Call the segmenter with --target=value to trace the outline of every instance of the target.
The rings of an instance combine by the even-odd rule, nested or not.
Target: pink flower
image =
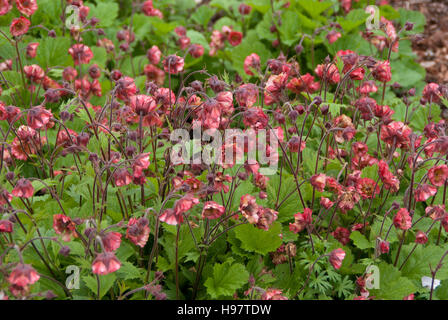
[[[311,94],[318,90],[320,86],[320,82],[314,82],[314,76],[313,76],[308,73],[306,73],[306,74],[296,78],[292,78],[289,82],[286,87],[293,92],[297,94],[299,94],[302,92],[307,92]]]
[[[242,39],[243,36],[241,32],[235,31],[231,31],[228,36],[228,39],[229,43],[233,46],[237,46],[241,43]]]
[[[312,210],[308,208],[305,208],[303,213],[296,213],[294,216],[295,220],[294,223],[289,223],[289,228],[291,232],[298,233],[304,230],[305,228],[306,227],[312,223]]]
[[[156,101],[151,96],[143,95],[135,95],[130,98],[129,105],[132,109],[137,115],[146,115],[152,112],[156,109],[157,105]]]
[[[321,197],[320,203],[324,208],[328,210],[329,209],[334,205],[334,202],[333,202],[329,199],[325,197]]]
[[[421,201],[425,201],[432,196],[434,196],[437,192],[437,187],[432,186],[428,184],[423,184],[419,186],[421,187],[416,188],[415,193],[415,199],[417,202]]]
[[[162,53],[158,47],[159,46],[153,45],[147,52],[147,57],[150,62],[155,65],[157,65],[160,61]]]
[[[12,194],[16,197],[26,198],[30,198],[32,197],[34,193],[34,189],[30,181],[24,178],[20,178],[17,182],[13,190],[12,189]]]
[[[412,224],[412,219],[407,209],[403,208],[401,208],[397,213],[394,218],[393,221],[394,226],[399,229],[403,230],[407,230],[411,228]]]
[[[238,9],[241,15],[246,15],[250,14],[250,13],[252,9],[252,7],[246,4],[242,3],[242,5],[241,3]]]
[[[45,73],[43,69],[39,66],[35,64],[28,66],[24,66],[24,72],[27,78],[31,80],[32,82],[39,83],[44,79],[45,75]]]
[[[330,64],[324,65],[326,64],[321,64],[316,67],[314,71],[318,76],[320,78],[328,81],[332,84],[337,84],[340,80],[340,76],[338,68],[334,64]]]
[[[247,75],[252,76],[255,74],[252,71],[252,69],[259,70],[260,66],[260,57],[255,53],[253,53],[251,54],[245,58],[244,63],[244,70]]]
[[[242,85],[235,90],[235,98],[238,103],[241,107],[247,107],[249,108],[253,106],[256,102],[258,98],[258,89],[254,84],[248,83]]]
[[[335,42],[341,37],[341,33],[334,30],[331,30],[327,35],[326,37],[329,43],[329,44],[333,44]]]
[[[389,61],[385,60],[387,61],[378,62],[377,64],[372,71],[372,74],[375,79],[383,83],[391,81],[391,69]]]
[[[225,212],[225,207],[213,201],[207,201],[204,205],[204,207],[202,213],[202,218],[205,219],[205,218],[210,219],[216,219],[223,215]]]
[[[346,254],[345,251],[340,248],[334,250],[330,253],[329,260],[330,262],[335,269],[340,269],[341,266]]]
[[[26,287],[29,285],[33,284],[39,280],[40,276],[32,266],[27,264],[18,264],[12,271],[9,276],[8,280],[10,284],[22,287]]]
[[[164,61],[163,62],[165,72],[171,73],[172,74],[176,74],[182,72],[184,68],[184,59],[176,55],[171,55],[167,57],[166,57]]]
[[[204,54],[204,47],[202,45],[198,44],[192,44],[190,47],[189,51],[188,51],[191,56],[196,59],[200,57]]]
[[[126,238],[127,238],[136,245],[141,247],[142,248],[145,246],[148,240],[150,231],[149,225],[149,221],[145,218],[141,218],[137,219],[132,217],[129,221],[127,230],[126,234]]]
[[[288,142],[287,144],[288,148],[290,151],[295,153],[300,151],[301,152],[305,149],[306,145],[306,143],[304,140],[300,141],[301,139],[297,136],[292,136]]]
[[[37,1],[35,0],[15,0],[17,8],[21,13],[27,16],[31,16],[38,8]]]
[[[11,221],[7,220],[0,220],[0,232],[11,233],[12,233],[13,229],[13,223]]]
[[[124,186],[129,185],[132,181],[132,177],[127,168],[120,168],[116,170],[114,174],[115,182],[116,186]]]
[[[428,239],[427,235],[424,232],[419,230],[418,232],[417,230],[415,242],[419,244],[423,244],[427,243]]]
[[[440,187],[444,185],[448,178],[448,166],[446,165],[440,165],[438,166],[432,167],[428,172],[428,177],[431,183],[435,186]]]
[[[27,18],[23,17],[19,17],[12,20],[12,22],[10,26],[10,32],[12,36],[17,37],[27,33],[28,30],[31,24],[31,23]]]
[[[375,197],[375,195],[379,194],[380,191],[378,186],[375,181],[369,178],[359,178],[356,185],[357,190],[363,199],[371,199]]]
[[[26,48],[27,57],[31,59],[31,58],[35,58],[37,53],[37,48],[39,45],[38,41],[33,43],[29,43]]]
[[[104,252],[106,253],[102,253],[98,254],[92,264],[92,272],[95,274],[104,275],[115,272],[119,269],[120,269],[121,265],[120,261],[116,258],[115,254],[111,252]]]
[[[0,0],[0,16],[6,15],[12,8],[12,3],[11,5],[10,0]]]
[[[121,234],[117,232],[108,232],[101,236],[101,238],[104,248],[105,252],[113,252],[117,250],[120,247],[122,234]]]
[[[259,219],[259,214],[258,216],[259,207],[256,201],[255,197],[252,196],[248,194],[246,194],[241,197],[240,201],[239,210],[242,214],[248,221],[249,223],[253,224],[257,223]]]
[[[69,49],[69,53],[72,57],[75,65],[84,64],[88,64],[93,57],[93,53],[89,47],[83,44],[75,44]]]
[[[272,209],[259,207],[258,214],[259,218],[257,223],[256,224],[257,228],[262,229],[267,231],[274,221],[277,220],[278,216],[278,212]]]
[[[382,140],[390,145],[395,145],[396,148],[408,148],[410,143],[410,135],[412,131],[408,126],[403,123],[398,121],[395,121],[381,127],[381,132],[380,136]]]
[[[261,300],[288,300],[287,297],[283,296],[282,294],[282,290],[272,288],[268,288],[263,294],[262,293]]]
[[[27,120],[28,126],[32,128],[33,129],[37,130],[45,128],[50,128],[54,125],[53,124],[50,119],[54,116],[53,115],[50,111],[46,109],[41,106],[37,106],[30,109],[29,110],[27,114]]]
[[[440,100],[441,94],[439,85],[435,83],[428,83],[424,88],[422,94],[424,98],[425,99],[429,102],[433,102],[436,103],[440,102]]]
[[[337,240],[343,245],[345,245],[350,242],[350,232],[348,229],[341,227],[337,227],[332,233],[333,237]]]
[[[321,173],[322,174],[317,174],[312,176],[310,180],[311,185],[318,191],[321,192],[323,192],[326,184],[326,179],[327,179],[326,175]]]
[[[386,241],[382,240],[379,243],[379,252],[382,254],[388,253],[390,248],[390,243]]]
[[[387,164],[384,160],[380,160],[378,164],[379,166],[379,170],[378,172],[381,179],[383,183],[385,188],[393,193],[397,192],[399,189],[400,182],[389,170],[389,168]]]
[[[118,99],[125,101],[129,101],[129,100],[132,96],[136,94],[137,90],[137,88],[135,84],[134,79],[126,76],[125,77],[121,77],[117,82],[116,87],[116,95]]]
[[[77,238],[78,236],[76,232],[76,227],[75,223],[71,220],[71,218],[62,214],[57,214],[53,216],[53,228],[57,234],[61,234],[62,235],[62,239],[67,242],[71,240],[71,237]]]

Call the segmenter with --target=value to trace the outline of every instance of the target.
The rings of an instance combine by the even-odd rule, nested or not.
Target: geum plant
[[[280,19],[297,15],[312,19],[317,10],[331,18],[348,13],[342,22],[348,29],[350,19],[359,28],[359,17],[350,16],[350,1],[342,1],[342,13],[336,1],[252,1],[237,5],[238,10],[222,9],[222,0],[193,8],[210,17],[189,28],[173,23],[179,17],[173,7],[164,14],[155,0],[132,4],[131,24],[122,28],[108,21],[106,6],[115,14],[119,6],[110,0],[88,5],[79,0],[57,2],[40,1],[63,18],[62,23],[43,14],[36,0],[0,1],[3,18],[0,33],[3,38],[1,70],[0,229],[0,298],[120,299],[444,299],[448,298],[448,270],[443,264],[447,251],[448,215],[446,211],[448,168],[448,141],[446,120],[441,118],[440,106],[447,103],[448,88],[431,82],[420,91],[393,81],[392,68],[401,80],[415,75],[401,64],[399,46],[412,34],[413,22],[398,25],[383,17],[379,29],[362,33],[372,54],[359,54],[347,47],[317,61],[324,50],[320,36],[326,38],[325,48],[336,46],[345,29],[335,22],[318,26],[308,23],[301,36],[286,31]],[[272,52],[260,41],[254,47],[273,55],[265,60],[242,39],[254,39],[250,28],[262,29],[271,22]],[[142,37],[143,19],[149,19],[156,42],[161,32],[169,40],[158,45]],[[235,24],[209,30],[208,25],[227,13]],[[68,5],[76,15],[70,28],[65,24]],[[210,42],[194,43],[191,38],[205,33],[210,35]],[[266,11],[270,20],[254,25],[255,18]],[[90,6],[105,17],[89,16]],[[422,286],[422,277],[430,277],[429,286]],[[239,61],[227,62],[248,51]],[[48,22],[52,29],[33,22]],[[145,62],[139,58],[143,45]],[[306,28],[316,27],[309,35]],[[210,61],[211,71],[204,67]]]

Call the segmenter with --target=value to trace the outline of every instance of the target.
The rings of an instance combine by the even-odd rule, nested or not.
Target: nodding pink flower
[[[0,220],[0,232],[11,233],[12,233],[13,229],[13,223],[11,221],[7,220]],[[1,199],[0,202],[1,204]]]
[[[252,9],[252,7],[246,4],[242,3],[242,5],[241,3],[238,9],[241,15],[246,15],[250,14],[250,13]]]
[[[210,56],[214,56],[218,50],[224,47],[225,35],[219,31],[218,30],[214,30],[212,33],[211,37],[210,50],[209,54]]]
[[[134,177],[137,177],[144,176],[143,171],[147,169],[148,168],[150,164],[150,160],[149,159],[150,153],[142,153],[135,157],[134,162],[132,167],[134,172]]]
[[[353,209],[354,205],[360,201],[360,195],[356,189],[354,188],[356,187],[349,186],[339,191],[337,204],[338,202],[338,207],[344,214],[348,211]]]
[[[152,112],[156,109],[157,105],[156,101],[151,96],[143,95],[135,95],[130,98],[129,104],[133,111],[138,115],[146,115]]]
[[[198,44],[192,44],[189,49],[188,51],[191,56],[196,59],[200,57],[204,54],[204,48],[202,45]]]
[[[415,191],[415,200],[418,202],[426,201],[429,198],[437,193],[437,187],[432,186],[428,184],[421,184]]]
[[[384,83],[387,82],[391,81],[391,71],[390,62],[386,60],[387,61],[378,62],[377,64],[372,71],[372,76],[377,80]]]
[[[115,180],[115,184],[120,187],[120,186],[124,186],[129,185],[132,181],[132,176],[126,168],[120,168],[115,171],[114,176]]]
[[[336,269],[340,269],[342,265],[342,263],[344,259],[346,254],[344,250],[340,248],[334,250],[330,253],[329,260],[332,266]]]
[[[87,19],[87,17],[90,11],[90,8],[87,6],[82,5],[80,6],[79,7],[79,17],[82,22],[85,23]]]
[[[120,269],[121,265],[120,261],[116,258],[115,254],[111,252],[105,252],[97,255],[95,259],[92,264],[92,272],[95,274],[104,275],[115,272],[119,269]]]
[[[241,43],[243,35],[241,32],[235,31],[231,31],[228,36],[227,38],[229,42],[232,46],[237,46]]]
[[[434,220],[439,220],[443,218],[447,213],[445,210],[445,205],[441,204],[443,205],[430,206],[426,207],[425,212],[425,214]]]
[[[159,86],[163,85],[165,80],[165,72],[161,69],[151,64],[145,65],[144,72],[146,76],[149,81],[153,81]]]
[[[380,160],[378,164],[379,166],[379,170],[378,172],[381,179],[383,183],[385,188],[393,193],[397,192],[399,189],[400,181],[390,172],[388,164],[383,160]]]
[[[6,59],[5,61],[0,63],[0,71],[5,71],[12,70],[12,59]]]
[[[17,116],[21,113],[20,109],[14,106],[5,106],[5,104],[4,103],[0,101],[0,120],[7,120],[10,124],[16,117],[18,118],[14,120],[16,120],[20,119],[20,116]]]
[[[15,197],[26,198],[30,198],[32,197],[34,193],[34,189],[30,181],[24,178],[20,178],[17,182],[13,190],[12,189],[12,193]]]
[[[258,223],[259,217],[258,213],[259,209],[259,207],[254,196],[247,194],[246,194],[241,197],[240,201],[239,210],[242,214],[248,221],[249,223],[253,224]]]
[[[352,0],[340,0],[341,4],[341,6],[345,12],[346,13],[350,12],[352,3]]]
[[[72,67],[66,67],[63,71],[62,76],[65,81],[70,82],[74,81],[78,75],[78,74],[77,70]]]
[[[401,208],[394,217],[393,222],[394,225],[397,229],[406,230],[410,229],[412,225],[412,219],[407,209],[403,208]]]
[[[104,248],[105,252],[113,252],[117,250],[120,246],[121,242],[122,234],[121,234],[117,232],[108,232],[101,236],[101,238]]]
[[[326,175],[321,173],[322,174],[316,174],[311,177],[310,182],[311,184],[317,191],[322,192],[323,192],[326,184],[327,178],[327,176]]]
[[[267,231],[274,221],[277,220],[278,216],[278,212],[272,209],[259,207],[258,215],[259,217],[257,224],[256,222],[256,227],[260,229],[265,230]]]
[[[170,55],[164,59],[163,64],[165,72],[167,72],[171,74],[176,74],[182,72],[184,68],[184,59],[176,55]]]
[[[31,80],[32,82],[39,83],[43,80],[45,76],[45,72],[44,71],[39,65],[34,64],[29,66],[24,66],[24,72],[27,78]]]
[[[177,27],[176,27],[174,31],[175,31],[175,32],[179,37],[186,36],[186,32],[187,32],[186,28],[183,26],[179,26]]]
[[[32,266],[28,264],[18,264],[11,272],[8,278],[9,283],[20,287],[26,287],[29,285],[33,284],[39,280],[40,276]]]
[[[12,8],[12,3],[11,5],[10,0],[0,0],[0,16],[6,15]]]
[[[135,95],[137,91],[137,87],[136,86],[133,78],[125,76],[126,77],[122,77],[117,81],[116,86],[116,94],[117,98],[123,101],[128,101],[131,97]]]
[[[147,52],[147,57],[150,62],[151,63],[155,65],[159,64],[159,61],[160,63],[162,53],[158,47],[159,46],[153,45]]]
[[[39,45],[39,43],[37,42],[32,42],[34,43],[29,43],[26,48],[26,52],[28,59],[35,58],[37,54],[37,49]]]
[[[225,207],[213,201],[207,201],[204,205],[202,213],[202,218],[205,219],[205,218],[210,219],[216,219],[223,215],[225,212]]]
[[[318,82],[314,82],[314,76],[313,76],[308,73],[306,73],[306,74],[296,78],[292,78],[289,82],[286,87],[293,92],[297,94],[299,94],[302,92],[306,92],[310,94],[314,93],[316,91],[320,88],[320,83]]]
[[[19,17],[12,20],[12,22],[10,26],[10,32],[12,36],[17,37],[26,34],[30,27],[31,23],[27,18],[23,17]]]
[[[401,122],[397,121],[393,121],[387,125],[383,125],[381,128],[381,132],[380,136],[381,140],[382,140],[392,146],[394,146],[397,148],[408,148],[410,144],[410,137],[412,130],[408,126]]]
[[[333,44],[335,42],[342,36],[341,33],[334,30],[331,30],[327,35],[326,37],[329,43],[329,44]]]
[[[27,125],[33,129],[37,130],[41,129],[45,127],[47,128],[51,128],[54,124],[50,121],[53,116],[53,115],[50,111],[46,109],[41,106],[37,106],[30,109],[29,110],[27,114]]]
[[[176,213],[173,209],[169,208],[170,209],[166,209],[159,217],[160,221],[164,222],[171,225],[177,225],[182,223],[183,221],[183,215],[181,214],[176,214]]]
[[[358,91],[363,95],[369,95],[370,93],[374,93],[378,91],[378,88],[373,80],[371,80],[363,82],[361,86],[357,88],[357,92]]]
[[[428,172],[428,177],[431,183],[435,186],[440,187],[444,185],[448,179],[448,166],[446,165],[440,165],[438,166],[432,167]]]
[[[252,128],[256,130],[260,129],[264,129],[267,125],[269,120],[266,114],[264,113],[262,108],[254,107],[250,108],[248,108],[244,113],[243,117],[243,121],[244,125]]]
[[[258,71],[260,68],[260,57],[255,53],[253,53],[251,54],[245,58],[244,63],[244,70],[247,75],[252,76],[255,74],[252,71],[252,69],[254,69]]]
[[[312,223],[312,210],[308,208],[305,208],[303,213],[297,213],[294,215],[294,219],[295,219],[294,223],[290,223],[289,226],[290,231],[294,233],[298,233],[302,231],[308,226]]]
[[[268,288],[263,294],[262,293],[261,300],[288,300],[288,298],[282,295],[282,290],[272,288]]]
[[[440,86],[436,83],[428,83],[424,88],[422,94],[424,99],[429,102],[439,103],[440,101],[441,94],[440,90]]]
[[[147,0],[143,3],[142,7],[142,11],[146,16],[150,16],[152,10],[154,9],[152,0]]]
[[[288,78],[288,74],[284,72],[281,73],[277,75],[271,75],[266,83],[265,88],[264,96],[265,102],[266,105],[270,105],[275,102],[279,100],[281,96],[282,90],[286,87]]]
[[[61,234],[62,235],[62,239],[67,242],[71,240],[71,237],[77,238],[78,236],[76,232],[76,227],[75,223],[71,220],[71,218],[65,215],[61,214],[57,214],[53,216],[53,228],[57,234]]]
[[[17,8],[21,13],[27,16],[29,16],[33,15],[38,8],[38,5],[36,0],[15,0]]]
[[[357,180],[356,188],[357,190],[363,199],[371,199],[375,197],[380,191],[378,186],[375,181],[369,178],[361,178]]]
[[[306,143],[304,140],[300,141],[300,138],[297,136],[292,136],[289,141],[288,140],[287,146],[290,151],[295,153],[300,151],[301,152],[305,149],[306,145]]]
[[[259,89],[253,84],[252,83],[248,83],[240,86],[235,90],[235,98],[238,103],[241,107],[245,107],[249,108],[253,106],[256,102],[258,98]]]
[[[379,243],[379,248],[378,248],[380,253],[383,254],[388,253],[390,248],[390,243],[384,240],[381,240]]]
[[[198,204],[200,200],[190,195],[187,195],[182,198],[176,201],[174,205],[174,211],[176,215],[181,215],[192,209],[192,207]]]
[[[129,221],[128,226],[126,233],[126,238],[136,245],[142,248],[145,246],[148,240],[150,232],[149,224],[149,220],[143,217],[137,219],[132,217]]]
[[[340,80],[340,76],[339,71],[335,64],[321,64],[316,67],[314,71],[317,75],[320,78],[329,81],[329,83],[334,84],[338,83]]]
[[[190,38],[186,36],[183,36],[179,38],[177,42],[178,45],[181,50],[185,50],[190,44],[191,43],[191,39]]]
[[[75,44],[69,49],[69,53],[72,57],[75,65],[84,64],[88,64],[93,57],[93,53],[91,49],[87,46],[83,44]]]
[[[419,244],[423,244],[427,243],[428,239],[427,235],[424,232],[419,230],[418,232],[417,230],[415,242]]]
[[[222,91],[217,94],[216,99],[216,100],[219,104],[219,108],[221,109],[221,113],[224,115],[228,116],[232,114],[234,110],[233,103],[233,95],[231,91]]]
[[[351,233],[348,229],[341,227],[337,227],[332,233],[333,237],[337,240],[343,245],[345,245],[350,242],[350,233]]]
[[[376,108],[377,104],[375,100],[369,97],[362,97],[355,102],[355,106],[361,113],[361,115],[362,119],[367,121],[373,119],[374,115],[374,112]]]
[[[325,197],[321,197],[320,203],[324,208],[328,210],[329,209],[334,205],[334,202],[333,202],[329,199]]]

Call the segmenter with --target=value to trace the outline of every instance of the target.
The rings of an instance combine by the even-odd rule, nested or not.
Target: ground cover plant
[[[419,12],[392,8],[386,1],[316,0],[260,0],[164,1],[0,0],[0,299],[236,299],[241,300],[302,299],[448,299],[447,232],[448,143],[446,113],[448,87],[424,82],[425,70],[415,62],[410,40],[422,34],[426,18]]]

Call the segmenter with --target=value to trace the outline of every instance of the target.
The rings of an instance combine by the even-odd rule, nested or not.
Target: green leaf
[[[70,39],[62,37],[52,38],[49,37],[42,39],[38,48],[36,57],[36,61],[45,71],[48,67],[61,66],[67,66],[72,64],[72,59],[68,52],[70,45]]]
[[[122,262],[120,269],[116,271],[118,277],[125,280],[134,279],[138,279],[142,278],[143,270],[138,268],[129,262],[125,261],[126,262]]]
[[[238,289],[248,282],[249,274],[243,265],[238,263],[233,263],[233,259],[230,259],[222,264],[216,263],[213,268],[213,275],[206,280],[204,284],[207,289],[207,293],[214,299],[221,297],[231,296]]]
[[[394,300],[402,300],[406,296],[412,293],[414,293],[417,289],[411,280],[407,278],[402,276],[401,272],[394,266],[386,263],[382,261],[379,266],[380,285],[378,289],[370,289],[370,296],[374,296],[379,299]]]
[[[105,296],[107,292],[111,289],[114,284],[116,279],[116,275],[113,273],[109,273],[111,274],[104,275],[100,275],[98,276],[100,280],[100,290],[99,297],[100,299]],[[97,280],[95,276],[87,276],[82,278],[87,287],[97,296],[97,292],[98,288]]]
[[[90,4],[89,3],[90,11],[89,17],[95,17],[99,19],[98,27],[108,27],[113,26],[116,21],[117,15],[118,17],[119,6],[116,2],[101,2],[96,5]]]
[[[281,232],[281,224],[277,222],[272,225],[268,231],[256,228],[255,226],[248,224],[242,225],[235,228],[234,231],[237,239],[241,240],[241,247],[245,250],[262,254],[264,255],[268,253],[276,250],[282,244],[282,240],[279,235]]]
[[[373,248],[375,247],[375,243],[374,242],[370,242],[367,238],[358,231],[355,231],[350,234],[350,239],[353,240],[355,246],[363,250],[369,248]]]
[[[215,10],[207,6],[200,6],[194,13],[191,17],[194,21],[206,28],[208,23],[214,14]]]
[[[323,12],[332,6],[332,3],[329,1],[322,1],[322,2],[315,0],[302,0],[297,3],[312,17],[320,17]]]

